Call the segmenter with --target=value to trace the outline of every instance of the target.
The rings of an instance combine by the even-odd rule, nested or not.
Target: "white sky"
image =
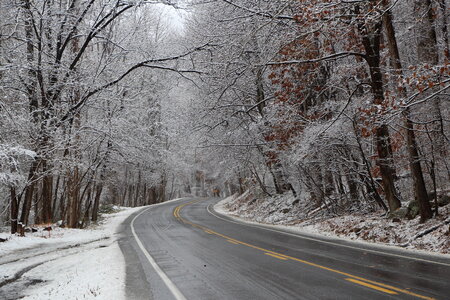
[[[178,32],[180,33],[184,31],[184,23],[185,17],[187,13],[185,10],[181,9],[177,9],[171,6],[162,4],[157,4],[158,9],[160,9],[166,16],[167,24],[173,31]]]

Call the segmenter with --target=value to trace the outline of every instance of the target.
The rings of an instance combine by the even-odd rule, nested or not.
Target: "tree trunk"
[[[63,185],[61,194],[59,200],[59,206],[60,216],[61,220],[66,220],[67,211],[67,207],[65,199],[68,198],[68,175],[67,177],[63,179]],[[69,172],[66,173],[69,174]]]
[[[347,183],[348,185],[350,198],[352,202],[355,201],[359,201],[358,192],[358,187],[356,178],[355,178],[356,176],[352,174],[348,174],[347,177]]]
[[[253,170],[250,171],[254,174],[253,175],[257,181],[261,189],[264,193],[270,197],[271,196],[272,196],[267,190],[267,188],[263,181],[260,177],[257,171],[256,167],[253,167]]]
[[[242,195],[245,191],[244,180],[241,175],[239,171],[238,177],[239,189],[239,194],[241,194]]]
[[[97,222],[98,218],[98,212],[100,200],[103,188],[103,184],[104,183],[100,182],[96,185],[94,201],[92,212],[92,216],[91,219],[93,222]]]
[[[403,112],[407,138],[407,145],[409,157],[409,164],[413,181],[415,199],[419,204],[421,223],[432,217],[432,214],[422,170],[420,163],[420,158],[414,130],[414,125],[410,115],[409,106]],[[383,19],[388,45],[393,67],[395,72],[395,75],[399,77],[398,82],[402,82],[404,77],[396,38],[392,20],[392,15],[390,10],[386,10],[383,16]],[[405,99],[407,98],[407,91],[402,84],[399,92],[399,96]],[[388,8],[389,4],[389,0],[383,0],[384,8]]]
[[[264,116],[265,100],[264,102],[265,98],[263,83],[263,67],[258,67],[256,73],[257,71],[256,78],[256,103],[259,112],[261,116]]]
[[[437,65],[439,61],[439,57],[438,53],[436,32],[433,27],[433,25],[435,18],[433,11],[431,0],[415,0],[414,4],[415,8],[416,15],[419,19],[417,23],[417,47],[418,61],[422,63],[429,63],[433,65]]]
[[[323,172],[322,181],[322,190],[324,191],[325,197],[330,198],[328,197],[332,196],[334,190],[334,186],[333,175],[331,171],[328,166],[323,166],[322,168]]]
[[[50,168],[48,167],[48,163],[46,160],[42,160],[42,165],[44,176],[42,182],[42,202],[41,221],[44,223],[52,223],[52,207],[53,195],[52,197],[53,189],[53,176],[48,173]]]
[[[126,207],[127,206],[128,206],[132,207],[133,205],[134,186],[132,183],[129,183],[128,192],[128,198]]]
[[[125,181],[122,187],[120,188],[124,191],[123,192],[120,196],[121,196],[121,206],[126,206],[126,202],[128,190],[127,185],[128,187],[129,174],[128,170],[128,166],[125,167],[124,175]]]
[[[141,206],[139,204],[141,197],[140,193],[141,191],[141,182],[142,174],[141,170],[138,164],[138,175],[136,187],[133,204],[133,207]]]
[[[356,121],[352,119],[352,123],[355,136],[362,159],[367,173],[368,181],[365,177],[363,180],[366,184],[366,187],[368,191],[374,200],[387,212],[388,208],[381,198],[377,190],[375,181],[371,173],[371,167],[369,162],[364,152],[361,142],[358,129],[357,128]],[[358,167],[355,159],[353,159],[356,168]],[[350,151],[350,156],[352,156]]]
[[[142,204],[143,205],[147,205],[148,191],[147,183],[144,183],[143,188]]]
[[[33,28],[32,23],[32,19],[30,13],[31,5],[29,0],[26,0],[22,2],[24,10],[24,27],[26,39],[27,53],[27,61],[28,65],[27,82],[25,83],[29,104],[29,109],[35,123],[38,124],[39,120],[38,115],[38,111],[39,105],[36,93],[36,89],[37,81],[35,69],[32,66],[34,62]],[[39,158],[35,158],[30,167],[23,205],[20,220],[20,226],[22,227],[28,224],[28,220],[32,202],[35,187],[36,173],[39,166]]]
[[[16,188],[12,185],[10,188],[10,197],[11,201],[10,208],[10,214],[11,230],[11,234],[15,234],[17,232],[18,228],[18,223],[19,205],[18,200],[16,192]]]
[[[436,30],[436,18],[431,0],[417,0],[414,2],[416,13],[419,18],[416,23],[417,48],[418,63],[429,64],[434,66],[439,64],[439,51]],[[446,96],[436,95],[431,101],[431,105],[430,110],[433,121],[432,134],[434,141],[436,150],[440,157],[440,162],[434,165],[438,167],[441,165],[445,166],[446,170],[447,181],[450,177],[447,155],[448,139],[446,139],[444,132],[444,118],[442,114],[440,98]],[[446,33],[444,40],[446,44],[443,51],[448,52],[448,37]],[[446,24],[446,12],[443,12],[444,18],[444,24]],[[443,61],[449,57],[445,53]],[[443,8],[446,8],[445,1]]]
[[[286,180],[286,176],[283,174],[281,162],[276,159],[276,161],[271,163],[270,162],[269,169],[271,174],[272,174],[275,187],[277,195],[278,194],[282,194],[292,190],[295,195],[295,192],[291,184]]]
[[[39,164],[38,160],[36,159],[35,159],[30,167],[28,178],[27,185],[25,189],[25,193],[21,216],[20,219],[21,226],[25,226],[28,224],[28,220],[32,202],[34,191],[36,178],[36,174]]]
[[[58,175],[54,187],[53,197],[52,210],[52,218],[55,219],[58,217],[56,214],[58,210],[57,207],[57,200],[59,188],[60,182],[60,175]]]
[[[384,192],[391,212],[399,208],[401,204],[397,190],[395,186],[395,174],[394,163],[392,153],[390,137],[388,127],[385,123],[382,123],[377,126],[375,133],[376,142],[378,157],[378,163],[380,170]],[[374,98],[373,103],[378,106],[383,106],[385,103],[382,75],[380,67],[380,45],[382,21],[367,27],[368,32],[364,33],[362,38],[364,48],[366,52],[366,60],[369,66],[371,80],[372,92]]]
[[[38,184],[37,184],[35,190],[34,188],[34,192],[33,199],[34,199],[32,207],[34,207],[34,224],[42,224],[41,218],[42,206],[42,186]]]
[[[79,214],[79,172],[78,167],[74,167],[73,171],[70,175],[68,186],[69,187],[68,192],[68,218],[67,223],[70,228],[78,228]]]
[[[159,187],[159,203],[167,201],[166,200],[166,190],[167,180],[165,175],[164,173],[161,177],[161,181]],[[205,195],[202,196],[206,196],[206,194]],[[206,193],[206,191],[204,192]]]
[[[87,192],[87,197],[85,203],[85,210],[83,216],[82,222],[80,227],[83,228],[88,224],[89,220],[89,213],[92,203],[91,198],[92,194],[91,189],[92,191],[92,187],[90,183],[88,183]]]
[[[450,60],[449,37],[448,39],[448,24],[447,17],[448,11],[446,3],[446,0],[439,0],[439,6],[441,11],[442,17],[442,25],[441,29],[443,37],[444,49],[444,55],[445,59]]]

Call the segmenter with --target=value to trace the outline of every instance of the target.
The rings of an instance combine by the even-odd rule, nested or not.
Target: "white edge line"
[[[165,273],[158,265],[153,258],[145,248],[140,240],[137,235],[134,228],[134,221],[141,215],[151,208],[159,205],[168,203],[169,201],[153,205],[143,210],[138,214],[134,217],[130,224],[133,235],[139,247],[153,268],[165,284],[176,300],[186,300],[185,296],[181,292]],[[175,200],[181,200],[180,198]]]
[[[450,267],[450,264],[435,261],[424,259],[406,256],[380,251],[363,248],[352,246],[326,241],[305,236],[298,234],[290,233],[285,231],[269,228],[264,224],[254,224],[245,222],[244,220],[236,219],[237,221],[230,220],[219,216],[217,211],[212,212],[210,209],[211,203],[207,207],[207,211],[215,217],[225,221],[241,225],[263,229],[269,231],[280,233],[287,235],[292,236],[303,239],[305,239],[327,244],[348,248],[369,252],[391,256],[404,258],[412,260],[420,261],[430,263],[437,264],[445,266]],[[234,216],[226,216],[234,219]]]

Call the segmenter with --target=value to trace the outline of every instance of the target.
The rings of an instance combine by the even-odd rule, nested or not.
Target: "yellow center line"
[[[203,230],[209,233],[223,238],[229,241],[233,241],[234,243],[239,244],[258,250],[265,252],[265,254],[273,256],[281,259],[292,260],[298,262],[324,270],[325,270],[348,277],[347,280],[351,279],[359,282],[364,281],[367,287],[369,285],[373,286],[377,285],[379,289],[383,289],[381,287],[392,290],[422,299],[429,300],[435,300],[435,298],[422,295],[412,292],[408,290],[399,288],[386,284],[361,277],[341,271],[304,260],[273,251],[240,241],[231,237],[221,234],[201,225],[190,222],[186,220],[180,216],[181,209],[186,206],[200,201],[201,200],[196,200],[177,206],[174,211],[174,216],[182,222]]]
[[[184,206],[195,203],[201,200],[195,200],[190,202],[189,202],[178,206],[174,209],[173,214],[176,218],[185,223],[186,223],[184,219],[182,218],[181,217],[179,213],[180,213],[180,211]],[[190,224],[193,225],[195,224]]]
[[[237,244],[235,245],[240,244],[236,241],[228,239],[227,241],[233,244]]]
[[[394,295],[397,295],[398,293],[391,290],[387,289],[374,285],[361,281],[351,278],[346,278],[346,280],[357,284],[371,288],[386,293]]]
[[[267,252],[263,254],[268,255],[275,258],[282,260],[287,260],[289,259],[282,256],[277,255],[270,253]]]

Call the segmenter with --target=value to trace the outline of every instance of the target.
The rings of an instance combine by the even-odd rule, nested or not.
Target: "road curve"
[[[186,299],[383,299],[450,299],[450,259],[442,257],[423,255],[402,251],[352,243],[348,241],[298,234],[242,223],[216,213],[212,208],[217,199],[184,199],[149,207],[128,218],[123,225],[123,236],[119,241],[127,263],[127,281],[126,285],[127,299],[181,300]]]

